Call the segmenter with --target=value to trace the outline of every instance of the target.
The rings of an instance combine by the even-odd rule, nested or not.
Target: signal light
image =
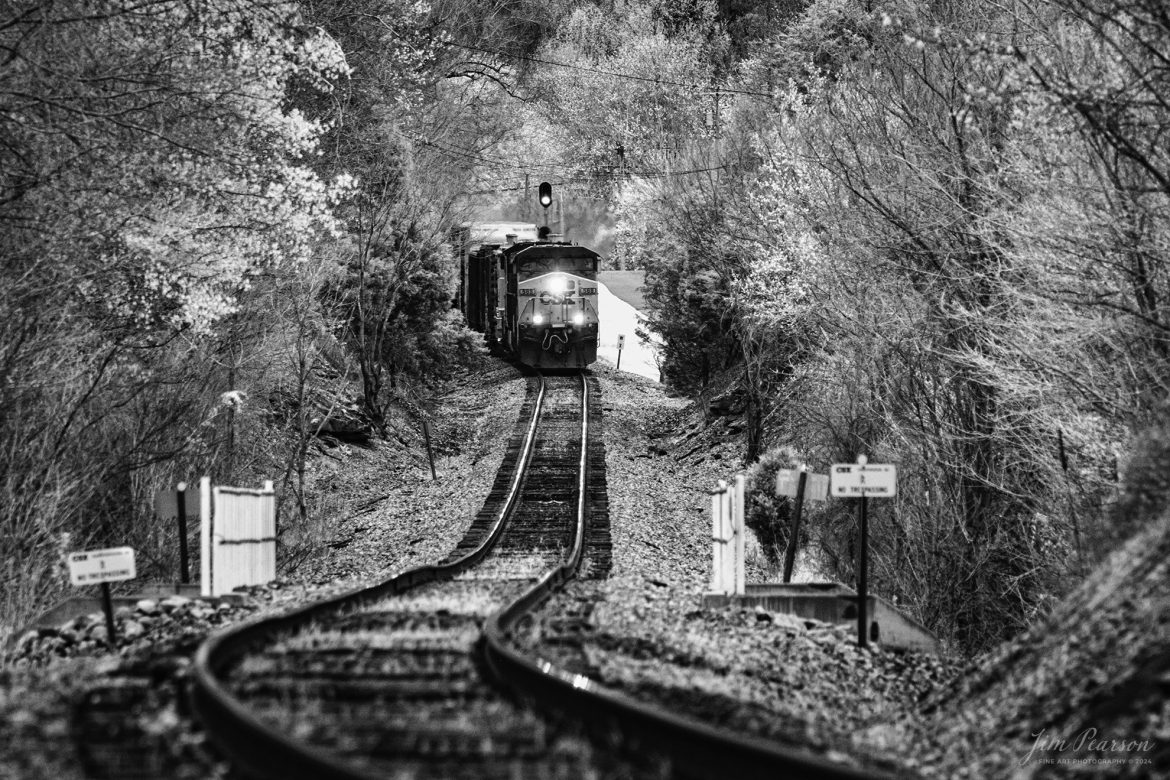
[[[552,203],[552,188],[550,182],[540,182],[538,190],[538,197],[540,205],[547,209]]]

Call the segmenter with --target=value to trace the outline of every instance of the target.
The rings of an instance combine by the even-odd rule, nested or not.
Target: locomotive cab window
[[[590,279],[596,279],[596,259],[588,257],[559,257],[555,258],[540,258],[526,259],[520,262],[518,271],[521,276],[528,278],[558,271]]]

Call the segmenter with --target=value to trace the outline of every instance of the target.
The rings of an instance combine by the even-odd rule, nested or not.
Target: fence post
[[[263,483],[262,512],[264,520],[262,531],[262,536],[266,539],[272,539],[261,546],[260,561],[262,569],[261,577],[270,579],[275,578],[276,566],[276,539],[277,535],[275,494],[273,481],[269,480]]]
[[[743,595],[745,591],[745,491],[746,477],[742,473],[735,476],[734,506],[734,546],[735,574],[734,589],[735,594]]]
[[[722,584],[722,549],[724,542],[722,536],[721,505],[720,493],[716,490],[710,493],[711,503],[712,537],[712,568],[711,591],[720,593]]]
[[[210,477],[205,476],[200,479],[200,550],[201,596],[208,597],[212,595],[211,544],[212,521],[211,512],[211,484]]]
[[[723,538],[721,571],[722,575],[721,590],[725,593],[733,593],[734,587],[733,530],[732,506],[728,483],[721,479],[719,483],[720,493],[721,538]]]

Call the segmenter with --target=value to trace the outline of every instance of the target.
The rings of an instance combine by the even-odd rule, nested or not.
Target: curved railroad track
[[[739,737],[630,699],[515,648],[509,638],[559,586],[574,576],[605,576],[610,565],[599,407],[590,405],[597,381],[584,377],[534,377],[506,458],[487,501],[460,545],[440,564],[412,570],[372,587],[323,601],[281,616],[246,623],[212,637],[198,650],[192,670],[191,706],[214,743],[248,776],[283,779],[608,777],[613,776],[861,777],[851,770],[759,740]]]

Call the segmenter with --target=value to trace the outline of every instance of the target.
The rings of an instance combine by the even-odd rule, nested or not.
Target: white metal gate
[[[275,578],[276,551],[275,496],[272,482],[267,480],[261,490],[231,487],[211,487],[209,477],[201,479],[201,591],[204,596],[216,596],[228,593],[238,586],[263,584]]]
[[[721,480],[717,489],[711,493],[712,523],[712,569],[711,592],[727,594],[745,594],[744,543],[744,510],[745,478],[743,474],[736,474],[732,486]]]

